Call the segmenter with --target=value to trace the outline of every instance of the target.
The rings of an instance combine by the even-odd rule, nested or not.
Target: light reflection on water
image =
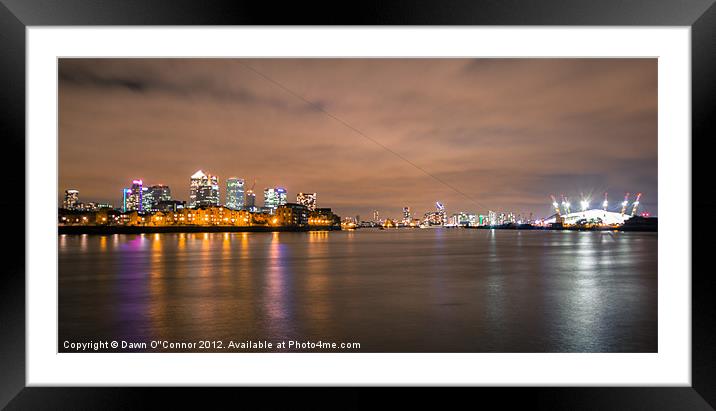
[[[442,229],[416,230],[365,230],[342,232],[274,233],[221,233],[90,236],[59,236],[60,341],[86,339],[251,340],[279,340],[286,339],[360,342],[363,352],[651,352],[657,351],[657,234],[651,233],[569,232]]]

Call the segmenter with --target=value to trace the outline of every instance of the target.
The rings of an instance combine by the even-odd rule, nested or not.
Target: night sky
[[[441,200],[449,214],[460,211],[486,214],[489,209],[544,217],[552,214],[550,194],[568,194],[574,208],[581,194],[592,197],[591,204],[599,208],[606,190],[613,210],[628,192],[642,192],[641,210],[657,215],[657,59],[60,59],[59,64],[59,202],[66,188],[80,189],[80,201],[108,202],[121,207],[122,189],[139,177],[147,184],[168,183],[175,199],[188,200],[189,178],[198,168],[219,177],[223,203],[226,177],[245,177],[248,187],[256,180],[257,205],[262,205],[265,187],[284,186],[293,202],[297,192],[318,192],[318,207],[330,207],[341,216],[360,215],[363,220],[371,219],[374,208],[384,217],[400,218],[402,206],[408,206],[420,216]]]

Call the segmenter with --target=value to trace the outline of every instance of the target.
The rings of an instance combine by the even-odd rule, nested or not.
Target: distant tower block
[[[406,222],[410,222],[411,217],[410,208],[407,206],[406,205],[403,209],[403,221]]]
[[[63,202],[63,206],[65,209],[72,210],[76,208],[79,201],[79,191],[75,189],[69,189],[65,191],[65,197]]]

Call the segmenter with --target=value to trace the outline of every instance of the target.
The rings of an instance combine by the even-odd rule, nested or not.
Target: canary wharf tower
[[[244,207],[244,186],[245,182],[244,179],[239,178],[235,177],[231,177],[226,180],[226,199],[225,206],[230,209],[239,210]]]
[[[205,174],[202,170],[199,170],[190,177],[190,190],[189,207],[214,206],[219,206],[219,192],[218,177],[209,174]]]

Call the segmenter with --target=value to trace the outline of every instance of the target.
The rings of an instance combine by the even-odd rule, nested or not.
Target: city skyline
[[[606,190],[615,205],[626,192],[644,192],[641,208],[657,216],[656,97],[656,59],[250,59],[246,60],[108,59],[60,59],[60,175],[57,202],[62,203],[65,188],[79,189],[83,199],[116,204],[128,182],[141,177],[148,185],[167,184],[176,199],[189,200],[189,174],[200,169],[217,176],[223,203],[227,177],[242,177],[248,187],[256,179],[255,193],[269,187],[286,187],[291,198],[307,189],[320,194],[321,204],[334,209],[339,215],[372,215],[374,210],[395,218],[406,205],[418,213],[434,209],[435,201],[442,201],[451,212],[501,210],[548,215],[551,195],[585,193],[597,208]]]

